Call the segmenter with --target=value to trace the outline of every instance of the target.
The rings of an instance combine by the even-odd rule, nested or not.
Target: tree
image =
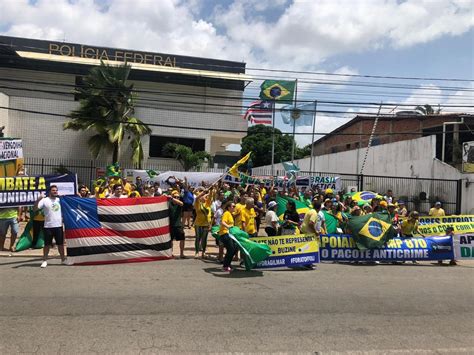
[[[435,111],[431,105],[427,104],[426,104],[422,106],[417,106],[415,107],[415,111],[417,111],[424,115],[438,115],[441,113],[441,109],[439,105],[438,104],[438,108],[435,113]]]
[[[204,151],[200,151],[194,152],[190,147],[174,143],[167,143],[163,148],[163,153],[168,156],[172,157],[177,160],[182,166],[185,171],[189,171],[192,169],[199,169],[204,162],[212,160],[210,154]]]
[[[311,149],[312,145],[311,143],[301,148],[297,147],[296,151],[295,152],[295,159],[300,159],[311,156]]]
[[[278,163],[291,160],[291,148],[294,141],[293,137],[287,134],[283,134],[280,130],[268,126],[260,125],[249,127],[247,135],[243,138],[242,142],[241,157],[251,151],[253,152],[252,156],[253,166],[271,165],[272,132],[275,132],[275,163]],[[296,153],[294,157],[298,157]],[[299,147],[296,151],[298,152]]]
[[[89,74],[84,77],[83,84],[75,89],[75,93],[78,97],[80,105],[78,109],[72,111],[70,115],[72,119],[63,125],[64,130],[70,129],[77,131],[92,131],[97,133],[88,139],[89,150],[96,159],[102,151],[112,151],[112,163],[118,162],[120,157],[120,148],[125,136],[131,139],[132,155],[132,162],[140,168],[143,160],[143,151],[141,137],[151,134],[151,129],[134,115],[136,97],[133,91],[133,84],[128,85],[127,81],[131,67],[126,64],[119,66],[110,66],[101,62],[100,66],[92,68]]]

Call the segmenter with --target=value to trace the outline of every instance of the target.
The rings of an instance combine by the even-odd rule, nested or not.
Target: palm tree
[[[92,68],[89,74],[84,77],[83,85],[74,90],[80,101],[80,107],[70,113],[72,119],[63,125],[64,130],[71,129],[77,131],[92,131],[97,133],[88,139],[89,150],[96,159],[102,151],[112,151],[112,163],[118,162],[120,157],[120,148],[126,133],[131,140],[132,152],[132,162],[140,168],[143,160],[143,152],[141,137],[151,134],[151,129],[138,118],[133,117],[136,97],[133,91],[133,84],[127,85],[127,81],[131,67],[125,63],[121,66],[110,66],[101,62],[100,66]]]
[[[183,145],[172,143],[167,143],[163,148],[163,153],[177,160],[183,167],[184,171],[188,171],[194,168],[199,169],[205,161],[210,161],[211,157],[209,153],[202,151],[193,152],[191,148]]]

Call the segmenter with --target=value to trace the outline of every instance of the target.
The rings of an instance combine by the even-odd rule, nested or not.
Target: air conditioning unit
[[[348,186],[347,185],[346,190],[345,192],[347,193],[356,192],[358,191],[358,187],[356,186]]]

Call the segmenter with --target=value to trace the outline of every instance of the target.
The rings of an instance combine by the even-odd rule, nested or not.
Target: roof
[[[122,49],[53,41],[38,40],[23,38],[0,36],[0,66],[25,68],[25,69],[63,72],[77,74],[83,71],[87,72],[91,66],[97,66],[102,61],[110,65],[122,64],[126,61],[142,80],[152,81],[165,78],[182,77],[191,78],[190,83],[194,84],[201,80],[229,82],[234,82],[238,88],[243,90],[244,83],[253,79],[245,73],[245,63],[196,57]],[[142,79],[150,74],[150,78]]]
[[[404,120],[408,119],[425,120],[435,118],[445,118],[449,120],[455,119],[461,117],[468,117],[474,119],[474,115],[470,114],[460,113],[448,113],[450,114],[432,115],[415,115],[411,116],[405,115],[400,115],[380,116],[379,120],[389,121],[390,120]],[[360,121],[369,120],[373,121],[376,116],[369,116],[357,115],[351,120],[335,129],[319,139],[313,142],[313,145],[319,144],[333,135],[344,130],[349,127]]]

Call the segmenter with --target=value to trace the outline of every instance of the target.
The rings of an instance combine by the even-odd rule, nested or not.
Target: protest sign
[[[454,252],[456,260],[461,259],[470,260],[474,260],[474,234],[463,234],[459,235],[455,235],[453,238],[454,244]]]
[[[321,260],[326,261],[409,261],[417,260],[419,261],[440,260],[452,260],[454,255],[453,248],[453,241],[451,237],[447,236],[420,238],[393,238],[382,248],[358,250],[352,235],[342,234],[321,235]]]
[[[45,193],[49,189],[50,185],[57,185],[58,189],[59,195],[72,195],[76,194],[77,188],[77,179],[76,175],[67,175],[52,175],[30,176],[4,177],[0,177],[0,207],[6,207],[29,206],[33,205],[40,195],[41,193]]]
[[[2,138],[0,141],[0,176],[15,176],[19,171],[23,169],[23,159],[22,140],[14,138]]]
[[[265,176],[250,176],[239,172],[239,178],[227,175],[224,180],[225,182],[238,184],[243,183],[250,185],[258,185],[263,184],[267,187],[273,186],[280,189],[294,184],[298,187],[311,187],[323,190],[330,188],[336,191],[342,190],[342,182],[340,177],[319,176],[303,176],[297,177],[295,181],[290,182],[288,178],[281,176],[277,177]]]
[[[474,233],[474,215],[451,215],[453,216],[434,217],[430,216],[420,217],[419,220],[419,235],[425,236],[429,236],[444,235],[448,227],[453,227],[455,234]]]
[[[305,235],[291,235],[268,237],[259,237],[251,238],[251,240],[261,244],[266,244],[271,248],[272,254],[267,259],[257,263],[257,268],[291,267],[296,267],[315,263],[319,263],[319,247],[318,238],[314,235],[309,234]]]

